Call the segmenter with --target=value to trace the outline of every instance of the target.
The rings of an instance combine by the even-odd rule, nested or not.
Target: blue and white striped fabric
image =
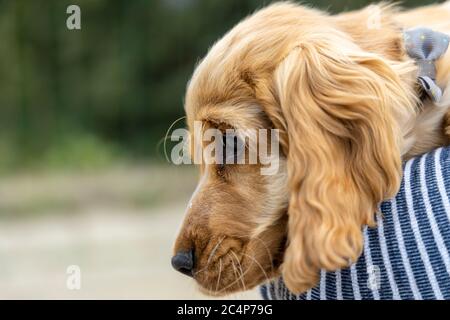
[[[262,297],[268,299],[313,300],[368,299],[372,300],[385,299],[450,299],[450,152],[450,148],[441,148],[409,161],[404,165],[404,176],[400,191],[396,197],[381,204],[382,217],[377,218],[377,227],[364,229],[365,246],[363,254],[356,263],[349,268],[333,272],[321,272],[320,281],[316,287],[300,295],[294,295],[287,290],[281,278],[261,287]]]

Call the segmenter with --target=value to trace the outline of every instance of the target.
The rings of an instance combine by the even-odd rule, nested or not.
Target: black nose
[[[190,251],[185,251],[179,252],[174,256],[172,258],[171,262],[174,269],[184,274],[192,277],[193,275],[194,263],[194,255],[192,250]]]

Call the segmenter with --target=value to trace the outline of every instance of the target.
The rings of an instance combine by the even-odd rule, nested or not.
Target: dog
[[[194,123],[200,121],[203,129],[216,128],[226,136],[226,128],[247,129],[278,129],[280,154],[277,160],[278,173],[271,175],[260,175],[261,164],[230,165],[216,164],[201,164],[199,184],[189,203],[184,220],[175,243],[172,264],[176,269],[194,278],[203,292],[212,295],[222,295],[252,288],[267,280],[281,275],[292,293],[301,293],[315,286],[321,270],[335,271],[356,262],[363,249],[363,228],[375,226],[377,208],[381,202],[394,196],[398,192],[402,176],[402,161],[449,143],[450,69],[450,55],[448,51],[433,62],[436,69],[435,84],[443,89],[443,95],[438,102],[424,96],[418,84],[418,63],[406,53],[404,31],[416,27],[425,27],[444,34],[450,34],[450,2],[406,11],[394,5],[381,4],[354,11],[333,15],[308,7],[282,2],[263,8],[239,23],[212,47],[197,67],[187,87],[185,106],[188,128],[193,132]]]

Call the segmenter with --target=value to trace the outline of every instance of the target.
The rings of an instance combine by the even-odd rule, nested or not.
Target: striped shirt
[[[377,300],[382,299],[450,299],[450,148],[440,148],[432,152],[410,160],[404,166],[404,175],[400,190],[395,198],[382,203],[380,207],[383,216],[377,216],[377,228],[364,228],[364,250],[358,261],[349,268],[332,272],[321,271],[319,285],[298,296],[290,293],[280,278],[261,286],[261,293],[264,299],[320,300],[363,299]]]

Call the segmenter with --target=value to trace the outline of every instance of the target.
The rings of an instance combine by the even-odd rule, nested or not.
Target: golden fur
[[[260,165],[202,165],[200,183],[190,202],[174,251],[195,249],[196,266],[194,277],[204,291],[211,294],[224,294],[253,287],[274,276],[282,274],[289,289],[298,294],[315,285],[319,269],[334,270],[347,266],[360,256],[363,245],[362,226],[375,224],[374,215],[380,202],[396,194],[401,180],[401,160],[447,143],[443,122],[450,102],[450,94],[445,95],[439,108],[428,102],[423,106],[417,97],[415,79],[416,68],[403,51],[402,28],[421,25],[450,33],[450,3],[403,12],[391,5],[382,5],[334,16],[309,8],[289,3],[279,3],[260,10],[237,25],[214,45],[198,66],[188,86],[186,97],[187,123],[192,130],[194,121],[203,121],[204,127],[261,128],[275,128],[280,130],[280,170],[275,176],[260,175]],[[438,84],[445,88],[450,82],[450,53],[438,62]],[[380,10],[380,20],[377,28],[369,28],[367,22],[374,10]]]

